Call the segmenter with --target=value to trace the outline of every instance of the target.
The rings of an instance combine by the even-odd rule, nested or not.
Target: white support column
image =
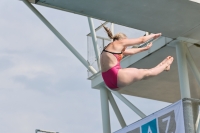
[[[185,50],[184,45],[186,45],[180,42],[177,42],[176,49],[177,60],[178,66],[179,77],[181,96],[183,98],[191,98],[190,94],[190,90],[189,83],[188,74],[187,63]]]
[[[82,63],[86,68],[94,74],[95,72],[96,74],[96,70],[94,69],[95,68],[91,69],[92,66],[89,66],[87,61],[79,54],[80,53],[75,50],[77,49],[74,49],[74,48],[60,33],[49,23],[39,11],[26,0],[22,0],[27,6],[31,11],[32,9],[32,11],[45,25],[59,38],[62,43],[63,41],[63,43]]]
[[[115,113],[122,128],[126,126],[126,124],[120,111],[115,101],[115,100],[112,95],[110,91],[108,91],[109,100],[113,109]]]
[[[100,90],[101,102],[102,116],[103,131],[103,133],[111,133],[110,120],[109,108],[108,97],[108,92],[106,88],[101,88]]]
[[[99,70],[101,70],[100,59],[100,54],[97,41],[96,33],[94,28],[93,19],[89,17],[88,16],[88,21],[91,33],[93,42],[94,50],[96,55],[97,63],[97,64],[99,68]]]
[[[198,69],[195,64],[191,54],[188,48],[189,47],[185,47],[186,51],[186,55],[188,63],[192,71],[192,72],[196,79],[199,84],[200,87],[200,74]]]
[[[123,96],[118,92],[116,91],[112,91],[113,95],[114,93],[115,95],[116,96],[122,101],[130,108],[137,114],[142,118],[146,117],[146,115],[135,106]]]
[[[200,112],[198,112],[198,115],[196,123],[196,133],[200,133]]]
[[[114,23],[111,23],[111,31],[114,36]]]
[[[191,98],[190,91],[188,75],[187,63],[186,59],[186,55],[184,45],[186,44],[184,44],[179,41],[177,41],[176,48],[177,60],[179,76],[180,88],[181,96],[182,100],[184,98]],[[192,105],[191,101],[187,100],[184,100],[183,103],[184,120],[185,124],[185,129],[186,133],[195,133],[194,128],[193,116]]]
[[[193,116],[194,124],[195,126],[196,124],[198,120],[197,121],[199,110],[199,103],[193,102],[192,103]],[[196,130],[196,125],[195,128]]]

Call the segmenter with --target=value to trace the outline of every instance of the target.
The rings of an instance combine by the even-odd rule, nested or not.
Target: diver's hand
[[[143,48],[146,50],[150,49],[152,46],[152,42],[150,43],[145,47]]]
[[[155,39],[161,36],[163,34],[159,33],[156,33],[158,34],[154,34],[154,39]]]

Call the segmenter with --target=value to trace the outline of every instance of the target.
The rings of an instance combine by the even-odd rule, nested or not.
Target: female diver
[[[136,81],[157,75],[164,71],[169,71],[170,69],[170,65],[171,65],[173,61],[173,57],[171,56],[166,57],[162,62],[155,67],[150,69],[145,69],[127,68],[123,68],[123,70],[120,66],[120,61],[123,57],[125,55],[132,55],[149,49],[152,45],[152,43],[151,43],[145,47],[141,48],[136,48],[126,49],[126,47],[135,45],[143,43],[152,38],[157,38],[161,36],[161,33],[155,34],[151,34],[147,36],[143,36],[139,38],[133,39],[128,39],[125,34],[121,33],[119,33],[113,36],[112,33],[107,27],[103,26],[107,33],[110,39],[113,39],[113,42],[109,43],[103,50],[101,54],[101,60],[100,58],[102,72],[102,76],[106,85],[111,89],[114,90],[118,90],[122,87],[124,87]]]

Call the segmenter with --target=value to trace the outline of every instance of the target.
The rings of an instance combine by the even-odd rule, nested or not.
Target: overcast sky
[[[23,2],[16,0],[1,0],[0,7],[0,133],[31,133],[35,132],[35,129],[40,129],[52,131],[57,131],[61,133],[102,133],[102,126],[100,102],[100,92],[91,88],[90,82],[87,78],[87,70],[76,58],[56,37],[26,6]],[[79,52],[87,60],[87,39],[86,35],[89,33],[89,29],[87,17],[82,16],[49,8],[34,5]],[[147,115],[168,105],[168,103],[159,102],[135,97],[125,96],[128,99]],[[131,124],[140,118],[130,109],[115,97],[115,98],[127,124]],[[110,108],[111,118],[111,123],[112,131],[120,130],[120,125],[113,112],[112,108]],[[95,27],[97,27],[99,23],[95,23]]]

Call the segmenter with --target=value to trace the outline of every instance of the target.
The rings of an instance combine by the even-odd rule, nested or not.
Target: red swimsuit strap
[[[120,53],[112,52],[105,49],[112,43],[110,43],[106,46],[105,47],[102,52],[101,55],[103,52],[107,52],[113,54],[117,59],[119,63],[123,57],[123,55],[121,51]],[[124,51],[124,50],[123,49],[123,51]]]
[[[119,63],[122,59],[123,57],[123,55],[122,54],[113,54],[117,59]]]

